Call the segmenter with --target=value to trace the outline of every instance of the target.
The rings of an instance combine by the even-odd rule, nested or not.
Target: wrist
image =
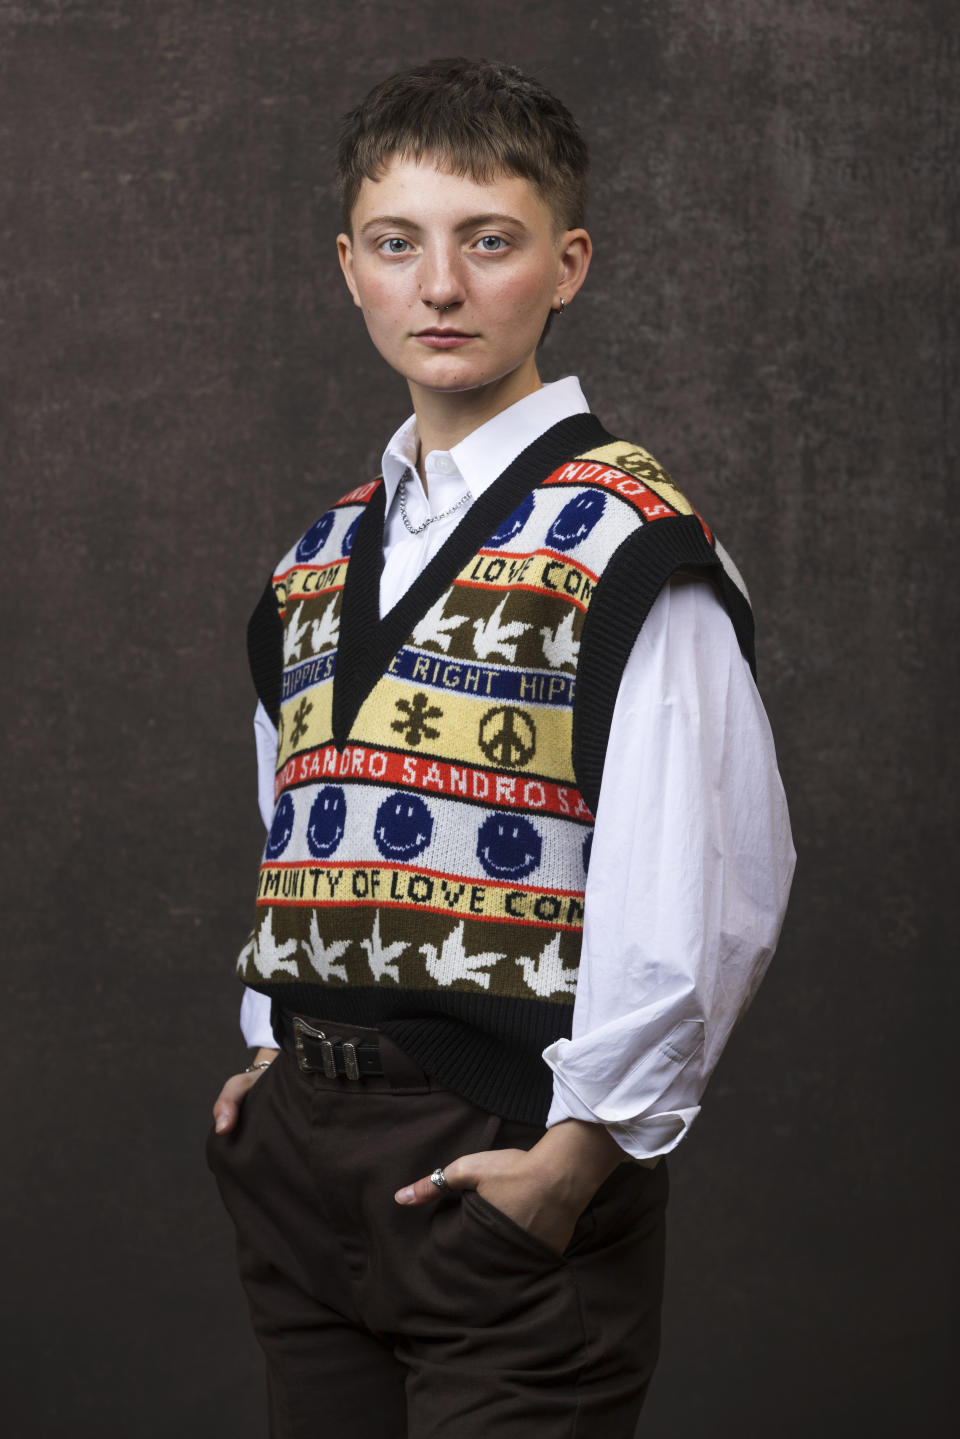
[[[550,1184],[562,1202],[585,1205],[608,1176],[627,1157],[604,1126],[571,1118],[555,1123],[529,1152],[531,1162],[548,1176]]]

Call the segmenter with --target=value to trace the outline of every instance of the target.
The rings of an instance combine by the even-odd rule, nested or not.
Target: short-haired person
[[[721,1050],[761,979],[779,935],[795,859],[772,740],[754,682],[751,612],[739,577],[718,541],[635,435],[617,439],[591,414],[574,377],[542,385],[536,357],[544,333],[580,292],[592,255],[584,220],[587,150],[570,113],[535,81],[506,64],[434,60],[379,84],[343,122],[338,159],[345,227],[337,242],[344,277],[380,357],[407,379],[414,412],[386,444],[380,477],[338,476],[340,497],[281,559],[249,624],[262,809],[268,827],[252,934],[240,957],[243,1030],[257,1057],[217,1098],[209,1159],[237,1229],[240,1271],[267,1366],[271,1435],[300,1439],[326,1432],[367,1439],[630,1439],[658,1356],[668,1152],[687,1134]]]

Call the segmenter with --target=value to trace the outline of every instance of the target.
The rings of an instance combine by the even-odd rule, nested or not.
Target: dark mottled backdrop
[[[0,187],[5,627],[3,1188],[4,1432],[13,1438],[263,1435],[259,1365],[232,1265],[231,1238],[202,1157],[210,1101],[240,1055],[232,961],[247,931],[259,845],[243,628],[270,564],[332,495],[374,471],[383,440],[406,411],[403,384],[376,366],[335,267],[332,156],[335,117],[385,72],[438,53],[492,53],[532,69],[579,114],[596,157],[591,224],[598,251],[589,285],[547,344],[548,378],[577,367],[601,417],[654,450],[711,518],[748,576],[759,617],[761,684],[776,732],[801,861],[780,956],[721,1065],[694,1133],[676,1155],[664,1352],[641,1431],[652,1439],[945,1435],[947,1256],[946,1093],[957,882],[952,807],[957,629],[954,505],[956,338],[957,11],[947,0],[663,0],[544,4],[286,0],[0,0]]]

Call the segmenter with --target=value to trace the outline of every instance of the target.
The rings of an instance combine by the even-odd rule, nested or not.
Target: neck
[[[409,387],[416,417],[419,440],[418,472],[426,490],[424,462],[426,455],[434,450],[449,450],[486,422],[526,396],[543,387],[532,357],[528,363],[498,380],[477,388],[456,392],[432,391],[410,382]]]

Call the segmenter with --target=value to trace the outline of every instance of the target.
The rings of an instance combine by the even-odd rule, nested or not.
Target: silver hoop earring
[[[560,315],[562,315],[565,309],[565,301],[563,297],[560,297],[560,305],[558,313]]]

